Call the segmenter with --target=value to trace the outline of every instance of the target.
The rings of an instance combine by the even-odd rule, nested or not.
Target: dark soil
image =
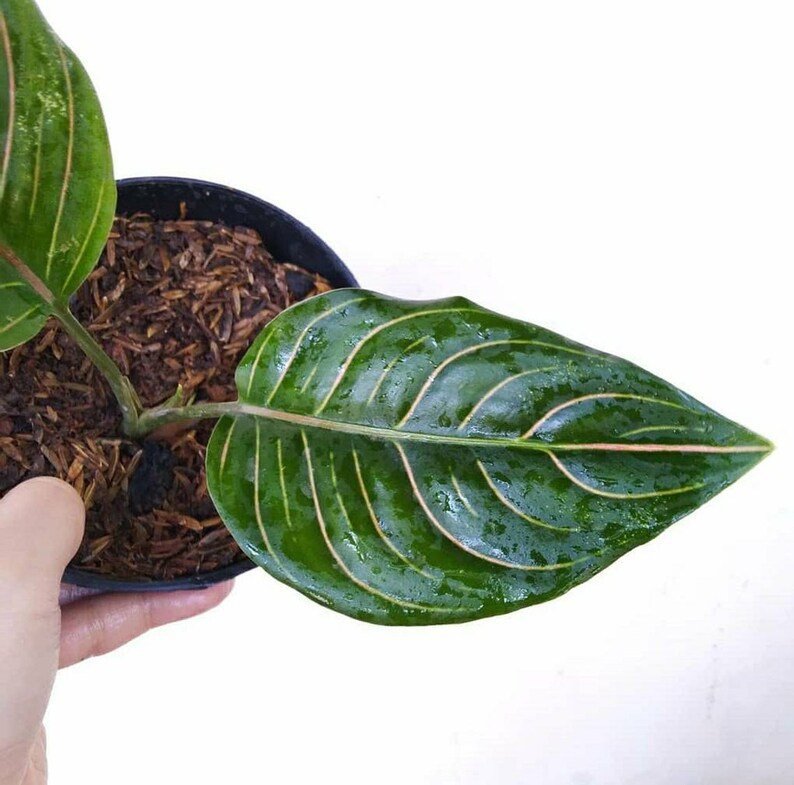
[[[67,480],[80,492],[87,506],[86,535],[73,564],[83,570],[126,579],[170,579],[214,570],[244,558],[220,520],[207,493],[203,460],[212,422],[176,426],[141,444],[121,435],[118,407],[103,378],[56,322],[50,322],[34,341],[0,355],[0,495],[27,478],[49,474]],[[287,305],[331,288],[327,280],[289,264],[275,263],[255,231],[187,220],[160,222],[143,215],[117,219],[99,265],[76,295],[72,310],[130,378],[146,407],[162,403],[181,385],[186,395],[198,400],[219,401],[235,399],[234,368],[260,329]]]

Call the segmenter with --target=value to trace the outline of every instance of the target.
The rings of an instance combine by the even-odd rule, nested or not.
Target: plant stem
[[[217,419],[225,415],[238,415],[246,413],[244,405],[236,402],[204,402],[183,406],[177,406],[171,407],[166,405],[144,410],[140,413],[136,424],[134,436],[141,437],[160,427],[168,424],[193,420]]]
[[[130,436],[140,435],[138,425],[141,406],[137,395],[129,380],[88,331],[73,315],[67,306],[56,302],[50,305],[51,312],[57,317],[67,332],[104,376],[116,398],[122,413],[124,432]]]

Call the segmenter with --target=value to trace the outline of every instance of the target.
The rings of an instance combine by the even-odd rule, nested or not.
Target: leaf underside
[[[93,268],[108,236],[114,213],[116,193],[107,134],[99,103],[87,74],[75,56],[58,39],[31,0],[0,0],[0,350],[9,349],[35,336],[47,318],[48,300],[65,303]],[[39,284],[38,293],[30,283]]]
[[[419,303],[402,301],[359,290],[338,290],[291,307],[265,328],[242,362],[236,378],[240,397],[253,414],[220,419],[210,442],[207,459],[209,488],[220,514],[247,555],[280,580],[329,607],[359,619],[386,624],[425,624],[458,622],[506,612],[559,596],[705,502],[760,460],[770,444],[631,363],[582,346],[543,329],[497,315],[461,298]]]

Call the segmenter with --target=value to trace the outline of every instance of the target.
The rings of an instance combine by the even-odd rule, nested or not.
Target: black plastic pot
[[[306,226],[282,210],[251,195],[218,184],[182,178],[161,177],[124,179],[118,182],[118,215],[130,215],[136,212],[145,212],[159,219],[169,220],[179,218],[181,203],[185,203],[189,219],[208,220],[249,227],[259,232],[267,248],[278,261],[290,262],[322,275],[337,288],[357,286],[355,278],[335,253]],[[165,591],[204,587],[227,580],[254,567],[253,563],[244,559],[225,568],[199,575],[164,581],[116,579],[87,572],[71,566],[66,569],[63,581],[69,584],[106,591]]]

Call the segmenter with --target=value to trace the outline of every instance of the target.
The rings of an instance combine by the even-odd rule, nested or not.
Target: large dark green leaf
[[[662,380],[621,359],[594,351],[543,329],[498,315],[461,298],[416,304],[362,291],[341,290],[301,303],[279,316],[263,331],[242,362],[237,377],[240,399],[250,414],[219,421],[207,453],[209,486],[219,511],[246,553],[275,577],[336,610],[361,619],[390,624],[424,624],[461,621],[505,612],[560,595],[705,502],[760,460],[771,447],[764,439],[725,419]]]
[[[0,350],[8,349],[31,338],[39,331],[53,302],[65,303],[95,266],[111,225],[115,204],[115,190],[109,146],[101,109],[89,79],[76,57],[57,38],[31,0],[0,0]]]

